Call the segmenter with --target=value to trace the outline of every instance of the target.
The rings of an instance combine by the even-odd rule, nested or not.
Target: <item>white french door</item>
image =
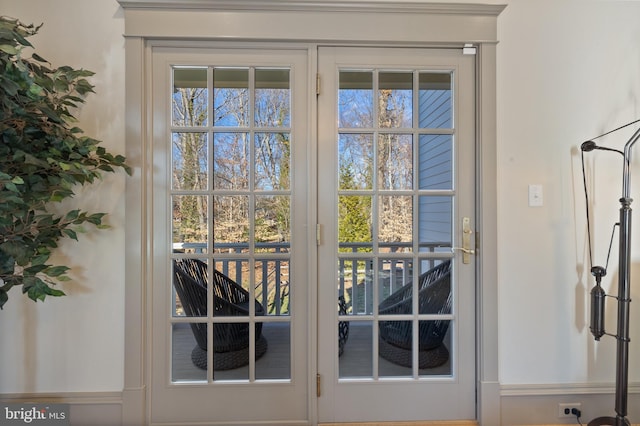
[[[319,51],[318,67],[322,90],[319,96],[318,179],[318,220],[321,232],[318,267],[319,319],[318,365],[320,381],[319,422],[335,422],[476,419],[475,358],[475,260],[471,253],[455,250],[463,245],[472,251],[475,183],[475,112],[474,57],[452,49],[322,47]]]
[[[149,418],[152,424],[309,424],[321,422],[475,419],[475,258],[453,250],[461,246],[472,249],[474,218],[475,111],[474,58],[452,49],[319,47],[317,54],[310,49],[258,49],[239,44],[231,48],[154,47],[151,52],[153,107],[151,112],[153,197],[151,293]],[[316,59],[321,83],[317,106],[318,137],[311,130],[315,76],[309,67]],[[318,372],[320,396],[315,393]]]
[[[153,253],[150,338],[150,423],[155,424],[254,424],[265,421],[275,424],[305,423],[309,417],[309,324],[308,311],[310,283],[308,268],[308,234],[307,165],[308,50],[269,50],[237,46],[233,48],[183,48],[157,47],[152,50],[153,100],[152,120],[153,232],[150,236]]]

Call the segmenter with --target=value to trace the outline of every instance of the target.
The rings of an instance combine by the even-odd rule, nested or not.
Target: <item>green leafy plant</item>
[[[78,232],[85,232],[84,223],[104,229],[104,213],[90,213],[77,209],[63,213],[55,212],[54,204],[73,196],[75,190],[100,178],[103,172],[114,172],[120,168],[132,174],[123,156],[111,154],[95,139],[85,136],[80,128],[72,126],[76,120],[72,112],[84,103],[85,95],[94,91],[87,78],[93,75],[91,71],[74,69],[68,66],[53,68],[49,62],[32,51],[29,59],[23,56],[34,48],[27,38],[36,34],[41,26],[26,25],[12,18],[0,17],[0,149],[0,309],[7,303],[9,289],[18,286],[34,301],[43,300],[48,296],[63,296],[63,292],[54,286],[60,282],[68,280],[69,266],[48,264],[49,260],[60,239],[65,238],[78,239]]]

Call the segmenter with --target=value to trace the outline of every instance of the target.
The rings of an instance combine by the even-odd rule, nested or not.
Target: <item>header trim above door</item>
[[[266,1],[262,0],[219,0],[215,1],[209,0],[117,0],[124,9],[164,9],[177,10],[189,9],[208,10],[295,11],[310,11],[341,12],[350,11],[387,12],[392,11],[396,13],[413,13],[420,12],[434,14],[484,15],[497,16],[504,9],[506,5],[477,4],[469,3],[432,3],[410,2],[380,1],[325,1],[283,0]]]
[[[475,43],[495,43],[497,39],[497,17],[505,6],[490,4],[447,3],[377,1],[348,1],[274,0],[117,0],[125,12],[125,33],[127,37],[141,37],[167,39],[204,39],[280,41],[287,40],[318,42],[350,42],[454,44]],[[378,31],[380,27],[393,28],[393,31]]]

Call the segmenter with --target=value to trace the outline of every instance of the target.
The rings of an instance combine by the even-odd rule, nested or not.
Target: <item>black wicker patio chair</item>
[[[174,260],[173,284],[187,317],[207,317],[207,293],[208,271],[206,263],[197,259],[186,258]],[[249,364],[249,327],[248,323],[217,323],[213,325],[213,356],[214,370],[229,370]],[[249,316],[249,292],[225,275],[214,269],[213,286],[214,292],[213,296],[214,316]],[[193,334],[197,343],[191,353],[192,363],[202,369],[207,369],[207,325],[203,323],[190,323]],[[267,351],[267,342],[262,333],[262,323],[255,323],[255,354],[257,360]],[[259,302],[255,300],[255,315],[264,315],[264,309]]]
[[[349,335],[350,323],[347,321],[339,321],[338,330],[339,357],[343,354],[345,345],[348,339]],[[339,315],[347,315],[347,305],[344,297],[339,295],[338,302]]]
[[[393,315],[412,314],[413,284],[409,282],[393,293],[380,303],[379,308],[380,319],[379,328],[379,348],[380,356],[398,365],[412,367],[412,321],[383,320],[385,315]],[[418,313],[423,314],[449,314],[451,310],[451,261],[447,260],[419,276],[419,288]],[[449,320],[420,320],[419,325],[419,368],[433,368],[446,363],[449,358],[449,352],[443,341],[449,326]]]

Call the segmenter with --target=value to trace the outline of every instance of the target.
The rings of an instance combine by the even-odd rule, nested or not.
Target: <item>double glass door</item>
[[[151,298],[150,416],[152,424],[312,424],[316,422],[460,419],[475,419],[474,354],[474,259],[465,264],[456,252],[474,217],[474,114],[473,59],[456,50],[345,48],[257,49],[242,46],[232,49],[156,47],[153,51],[153,172],[153,258]],[[312,91],[315,58],[321,83],[317,105]]]

